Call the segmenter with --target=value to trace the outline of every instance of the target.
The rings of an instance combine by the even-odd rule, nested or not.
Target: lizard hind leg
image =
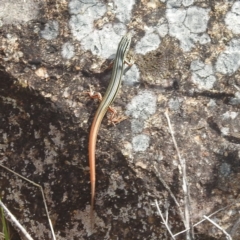
[[[114,107],[109,107],[108,110],[110,112],[110,116],[108,118],[108,125],[109,125],[113,124],[114,126],[124,120],[128,118],[128,117],[121,115],[122,116],[117,116],[117,112],[116,109],[112,108]]]
[[[102,100],[102,95],[98,92],[93,91],[91,86],[89,84],[89,91],[85,92],[82,93],[87,94],[88,94],[90,98],[97,99],[101,102]]]

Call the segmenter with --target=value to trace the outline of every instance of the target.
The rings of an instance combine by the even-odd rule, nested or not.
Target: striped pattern
[[[98,108],[93,121],[90,132],[89,139],[89,162],[90,170],[91,192],[91,208],[90,212],[91,224],[93,230],[94,225],[93,216],[94,205],[95,195],[96,175],[95,162],[95,154],[97,137],[98,133],[102,120],[106,113],[110,105],[115,99],[120,87],[121,83],[121,78],[123,73],[124,63],[125,59],[131,43],[131,34],[126,34],[128,35],[123,36],[119,44],[114,62],[113,69],[109,85],[103,98]]]

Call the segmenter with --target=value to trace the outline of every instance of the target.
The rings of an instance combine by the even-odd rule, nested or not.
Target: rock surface
[[[50,215],[57,239],[170,239],[170,235],[159,214],[157,203],[172,233],[176,234],[208,216],[234,239],[240,239],[240,147],[240,69],[240,1],[181,0],[125,1],[75,0],[65,1],[17,1],[1,0],[3,8],[0,13],[0,163],[43,187]],[[93,233],[89,222],[90,196],[88,157],[88,132],[99,102],[89,99],[85,93],[91,84],[96,91],[105,93],[111,73],[107,66],[114,57],[120,37],[129,31],[133,34],[131,49],[134,54],[135,64],[125,70],[122,87],[113,105],[128,118],[115,126],[108,126],[107,118],[103,119],[98,138],[96,155],[97,163],[97,177],[95,215],[95,228]],[[38,188],[0,167],[0,198],[34,239],[52,239],[41,193]],[[225,239],[226,234],[206,220],[191,231],[177,236],[176,239]],[[168,124],[166,113],[169,117],[181,158],[185,165],[181,165]],[[182,176],[186,167],[186,177]],[[183,177],[188,187],[183,185]],[[186,210],[190,216],[189,222]]]

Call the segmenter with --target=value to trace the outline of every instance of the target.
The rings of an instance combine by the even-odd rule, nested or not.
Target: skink
[[[91,126],[89,137],[89,161],[90,171],[91,193],[91,203],[90,216],[91,226],[93,230],[94,225],[93,214],[94,209],[95,191],[96,179],[95,158],[95,154],[97,137],[102,120],[106,113],[110,105],[115,99],[120,87],[121,83],[121,79],[125,61],[127,64],[126,56],[129,50],[131,42],[131,34],[126,34],[128,35],[123,36],[119,44],[114,62],[113,67],[112,73],[109,85],[103,98],[98,108]]]

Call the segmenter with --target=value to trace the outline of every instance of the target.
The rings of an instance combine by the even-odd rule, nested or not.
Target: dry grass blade
[[[167,222],[165,220],[159,207],[157,200],[155,200],[155,203],[158,210],[159,214],[162,219],[162,220],[168,231],[172,238],[173,239],[175,240],[175,238],[170,229]]]
[[[172,192],[170,188],[161,176],[159,172],[156,167],[155,165],[154,168],[156,172],[156,174],[158,178],[161,182],[163,185],[167,190],[177,206],[179,211],[180,216],[183,222],[185,223],[184,215],[181,209],[180,205]]]
[[[230,235],[233,236],[235,235],[235,232],[239,229],[240,221],[240,217],[235,223],[232,228],[230,232]]]
[[[10,219],[17,227],[24,235],[28,240],[33,240],[33,239],[25,229],[19,222],[15,217],[2,202],[0,199],[0,205],[3,209],[6,217]]]
[[[1,216],[1,220],[2,228],[3,233],[0,233],[0,239],[10,240],[10,237],[9,228],[5,218],[3,209],[4,208],[0,207]],[[0,200],[1,202],[1,198]]]
[[[17,173],[6,167],[1,164],[0,165],[1,167],[12,173],[20,178],[21,178],[37,187],[41,190],[42,195],[45,208],[45,209],[47,216],[51,231],[53,238],[53,240],[56,240],[56,238],[52,224],[49,214],[47,206],[45,197],[42,186],[24,177]]]
[[[175,149],[176,149],[182,173],[182,179],[183,183],[182,185],[184,196],[185,213],[184,218],[185,219],[184,224],[186,229],[191,229],[190,230],[192,229],[192,227],[190,223],[190,208],[191,210],[190,203],[190,197],[188,185],[187,180],[186,171],[186,167],[185,160],[181,157],[180,152],[178,148],[177,143],[174,136],[174,131],[173,131],[170,119],[168,115],[168,113],[167,109],[165,113],[164,113],[167,120],[170,132],[174,145]],[[186,234],[186,238],[188,239],[192,239],[191,238],[189,230],[187,230]],[[193,229],[192,231],[192,236],[193,234]]]
[[[206,219],[219,229],[225,234],[227,239],[230,240],[232,240],[232,237],[220,226],[208,217],[206,216],[202,216]]]
[[[221,211],[222,211],[231,206],[237,203],[238,202],[235,202],[231,204],[219,209],[208,216],[209,217],[210,217],[216,214]],[[193,227],[195,227],[205,221],[207,220],[205,219],[203,219],[193,225]],[[187,231],[188,230],[190,229],[186,229],[182,231],[175,234],[174,235],[175,238],[176,236],[181,234]]]

